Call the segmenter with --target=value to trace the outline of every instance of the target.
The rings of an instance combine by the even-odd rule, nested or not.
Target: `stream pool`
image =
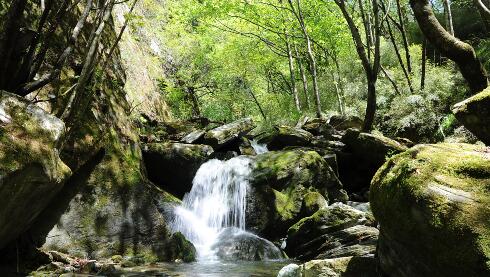
[[[281,268],[292,261],[283,260],[281,261],[252,262],[226,262],[222,261],[208,262],[198,262],[185,264],[160,263],[149,266],[136,267],[122,271],[117,275],[122,276],[152,276],[165,277],[169,276],[176,277],[275,277]]]

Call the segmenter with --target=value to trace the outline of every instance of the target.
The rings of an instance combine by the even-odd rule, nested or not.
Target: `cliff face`
[[[129,255],[142,255],[148,260],[163,260],[168,259],[162,249],[169,238],[165,220],[161,213],[169,203],[177,201],[170,195],[156,188],[146,178],[139,143],[138,133],[130,117],[132,110],[127,98],[134,103],[126,92],[126,69],[133,77],[136,68],[123,64],[119,50],[115,50],[103,72],[102,62],[94,69],[85,93],[94,97],[82,99],[81,104],[75,107],[78,115],[70,131],[71,135],[67,137],[59,150],[61,160],[72,170],[73,174],[54,197],[30,223],[25,233],[13,239],[10,245],[5,246],[1,251],[10,253],[20,248],[20,255],[29,255],[35,247],[41,247],[45,250],[58,250],[82,257],[98,258],[109,257],[116,254]],[[49,113],[58,116],[62,114],[79,76],[87,50],[86,44],[92,34],[94,18],[89,18],[73,52],[62,71],[59,80],[26,97]],[[48,71],[52,67],[67,41],[66,34],[70,32],[84,7],[81,4],[68,15],[64,16],[53,39],[49,43],[49,49],[40,73]],[[37,1],[28,1],[28,5],[20,22],[23,30],[35,30],[41,16]],[[115,42],[119,31],[112,18],[104,30],[98,52],[103,57]],[[4,14],[9,5],[0,4],[0,13]],[[133,87],[137,87],[140,80],[128,81]],[[118,10],[123,5],[116,5]]]

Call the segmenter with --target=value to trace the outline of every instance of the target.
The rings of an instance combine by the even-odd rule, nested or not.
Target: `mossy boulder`
[[[356,116],[340,115],[334,115],[329,118],[329,119],[328,123],[332,126],[337,130],[346,130],[352,128],[356,129],[361,130],[363,125],[363,120],[360,118]]]
[[[285,267],[279,272],[278,277],[375,277],[379,276],[377,272],[375,259],[371,257],[345,257],[341,258],[320,260],[313,260],[299,266],[292,264]]]
[[[385,163],[386,159],[393,155],[405,151],[407,147],[392,139],[386,137],[381,134],[369,133],[365,133],[361,132],[356,129],[348,129],[342,139],[345,146],[342,152],[338,153],[337,158],[339,166],[339,171],[340,177],[347,191],[352,192],[359,192],[368,189],[372,178],[380,167]]]
[[[312,146],[312,141],[314,137],[311,133],[302,129],[288,126],[275,126],[274,129],[258,137],[258,142],[261,143],[267,144],[267,148],[270,150],[281,150],[289,146]]]
[[[173,261],[180,260],[187,263],[192,262],[196,260],[196,249],[192,243],[186,239],[184,235],[179,232],[175,232],[177,233],[172,234],[166,244],[165,248],[166,260]]]
[[[148,143],[143,145],[143,156],[148,176],[149,179],[163,189],[179,197],[183,197],[185,193],[190,191],[192,187],[192,181],[199,167],[208,160],[213,153],[213,149],[207,145],[199,145],[168,142],[160,143]]]
[[[255,128],[255,124],[251,118],[245,118],[226,124],[208,131],[206,133],[204,136],[204,144],[210,145],[216,150],[231,150],[235,148],[239,145],[241,137],[249,132]]]
[[[252,187],[249,196],[251,204],[247,206],[247,226],[253,231],[268,238],[273,239],[284,234],[288,228],[302,217],[305,196],[315,192],[321,195],[325,201],[347,201],[347,194],[342,190],[342,185],[331,168],[319,154],[313,151],[295,150],[287,151],[272,151],[259,155],[254,159],[250,182]]]
[[[0,211],[0,250],[28,229],[36,218],[62,188],[66,179],[71,175],[71,170],[61,161],[56,148],[57,141],[64,132],[64,125],[62,121],[22,98],[6,92],[0,91],[0,202],[2,203]]]
[[[371,217],[366,213],[341,203],[336,203],[326,208],[321,209],[309,217],[305,217],[289,228],[286,243],[286,252],[289,256],[301,260],[320,259],[353,256],[361,256],[374,253],[376,248],[376,243],[378,235],[378,230],[371,225],[374,225]]]
[[[469,130],[479,138],[483,142],[488,145],[490,144],[490,88],[488,88],[480,93],[464,101],[457,104],[453,107],[453,112],[458,120]]]
[[[490,148],[466,144],[437,144],[435,145],[419,145],[388,160],[377,173],[372,182],[370,198],[372,210],[381,227],[378,254],[382,271],[391,276],[476,276],[490,276]]]

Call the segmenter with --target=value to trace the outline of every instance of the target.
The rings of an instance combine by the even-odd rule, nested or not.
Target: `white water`
[[[193,186],[190,192],[184,196],[183,202],[182,206],[176,208],[176,217],[172,227],[174,231],[181,231],[195,246],[200,260],[212,260],[216,257],[211,249],[221,231],[228,227],[236,227],[241,230],[245,230],[245,221],[246,195],[249,184],[248,177],[251,171],[251,159],[244,156],[239,156],[226,161],[222,161],[214,159],[203,164],[197,172],[193,182]]]
[[[269,151],[266,144],[260,144],[256,141],[255,140],[251,140],[251,145],[252,147],[255,151],[257,155],[265,153]]]

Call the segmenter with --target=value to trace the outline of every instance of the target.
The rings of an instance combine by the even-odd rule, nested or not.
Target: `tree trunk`
[[[435,16],[428,0],[409,0],[416,19],[427,40],[444,55],[454,61],[459,67],[462,74],[467,81],[472,92],[476,93],[485,89],[488,85],[488,81],[486,73],[481,63],[478,59],[474,50],[470,45],[459,40],[446,31],[441,25]]]
[[[11,75],[7,73],[9,68],[11,59],[16,45],[17,38],[19,34],[19,29],[22,22],[23,14],[27,4],[27,0],[13,0],[10,6],[9,10],[7,14],[7,18],[4,24],[4,33],[1,38],[0,41],[0,89],[5,89],[9,80],[10,82]]]
[[[403,15],[403,13],[401,7],[400,0],[397,0],[397,13],[399,18],[400,32],[402,36],[402,39],[405,51],[406,60],[408,73],[411,74],[412,72],[412,68],[410,52],[409,45],[406,32],[405,25],[405,21]]]
[[[427,41],[424,37],[422,49],[422,56],[421,75],[421,79],[420,88],[422,91],[425,87],[426,68],[427,58]]]
[[[487,33],[490,33],[490,10],[488,6],[481,0],[473,0],[479,12],[483,22],[487,31]]]
[[[260,103],[256,97],[255,94],[251,88],[248,89],[248,90],[250,93],[261,114],[265,121],[266,119],[267,121],[267,118],[261,105],[260,104]]]
[[[300,0],[296,0],[297,9],[294,7],[293,0],[288,0],[290,6],[299,23],[305,40],[307,45],[307,53],[309,58],[310,66],[310,72],[312,77],[313,85],[313,89],[315,96],[316,115],[320,119],[322,115],[321,108],[321,101],[320,96],[317,79],[317,73],[316,60],[313,52],[311,40],[307,31],[303,15],[301,8]]]
[[[289,39],[289,35],[287,33],[285,29],[284,32],[286,46],[288,58],[288,62],[290,75],[290,80],[291,86],[290,84],[291,94],[293,95],[295,106],[298,112],[301,112],[301,107],[298,95],[298,92],[296,84],[296,77],[294,65],[294,60],[293,56],[292,49]]]
[[[367,104],[365,117],[363,127],[363,131],[367,131],[366,132],[371,130],[373,125],[377,107],[376,98],[376,79],[373,78],[373,76],[368,75],[368,91]]]
[[[454,30],[452,13],[451,8],[451,3],[448,1],[450,0],[443,0],[443,2],[446,18],[446,30],[453,36],[455,36],[455,32]]]
[[[306,106],[309,111],[310,108],[310,96],[308,90],[308,82],[306,74],[304,69],[302,60],[299,54],[299,52],[296,45],[294,45],[296,56],[296,58],[300,72],[301,78],[302,78],[303,90],[305,97]]]

